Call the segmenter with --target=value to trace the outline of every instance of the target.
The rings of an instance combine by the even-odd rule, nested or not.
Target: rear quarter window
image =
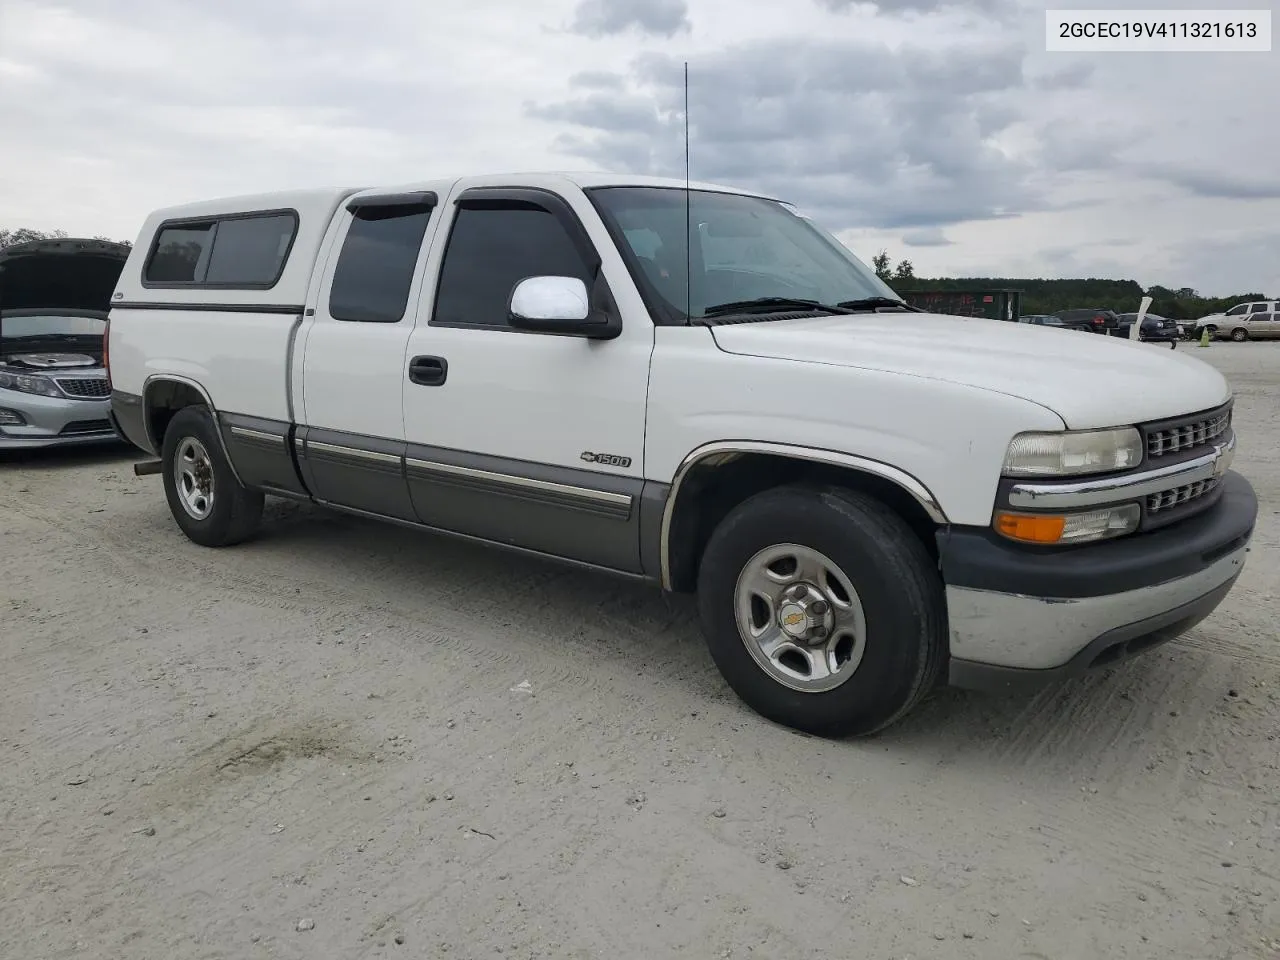
[[[161,224],[143,272],[143,286],[165,287],[269,289],[277,283],[283,271],[298,228],[298,214],[291,209],[247,214],[238,214]]]
[[[419,253],[434,206],[434,201],[421,203],[371,207],[355,210],[335,268],[329,296],[329,313],[336,320],[360,322],[397,323],[404,317]]]

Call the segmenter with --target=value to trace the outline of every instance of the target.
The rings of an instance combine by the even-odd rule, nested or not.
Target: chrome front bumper
[[[1182,634],[1209,615],[1227,595],[1243,570],[1257,512],[1257,499],[1249,482],[1234,472],[1224,475],[1222,499],[1203,514],[1151,533],[1058,551],[1022,550],[974,530],[940,537],[939,543],[946,590],[950,637],[950,683],[962,687],[993,690],[1025,689],[1110,664]]]
[[[17,424],[3,422],[14,418],[0,416],[0,450],[33,449],[58,446],[119,441],[119,436],[109,418],[111,406],[109,398],[88,400],[48,397],[0,388],[0,411],[11,411],[24,422]]]
[[[1134,653],[1177,635],[1162,636],[1175,624],[1180,634],[1211,613],[1223,599],[1243,569],[1248,548],[1244,546],[1196,574],[1150,587],[1097,597],[1062,599],[1025,596],[947,587],[947,599],[950,621],[950,646],[953,663],[983,664],[1019,671],[1076,673],[1120,659],[1119,653]],[[1041,680],[1057,679],[1047,673]]]

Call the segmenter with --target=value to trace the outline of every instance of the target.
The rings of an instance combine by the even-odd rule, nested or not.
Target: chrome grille
[[[1204,480],[1200,480],[1148,496],[1146,505],[1148,517],[1194,501],[1212,492],[1218,484],[1218,477]]]
[[[84,399],[102,399],[110,396],[111,391],[109,381],[104,377],[96,377],[94,378],[57,378],[57,382],[62,391],[69,397]]]
[[[1148,430],[1147,435],[1147,450],[1149,458],[1184,452],[1209,444],[1227,432],[1231,422],[1231,409],[1227,408],[1208,415],[1201,415],[1183,422]]]

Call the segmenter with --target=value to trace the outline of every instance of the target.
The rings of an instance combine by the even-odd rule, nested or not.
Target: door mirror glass
[[[537,329],[546,324],[577,324],[587,322],[590,314],[588,291],[584,283],[576,277],[558,276],[537,276],[523,279],[517,283],[512,291],[509,308],[510,320],[513,326]]]

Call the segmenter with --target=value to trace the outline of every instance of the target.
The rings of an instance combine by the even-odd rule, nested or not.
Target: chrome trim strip
[[[534,490],[565,495],[590,502],[629,509],[634,501],[631,495],[593,489],[486,470],[406,457],[406,465],[421,471],[497,483],[519,489]]]
[[[401,456],[315,441],[307,439],[304,445],[304,452],[313,449],[380,463],[386,463],[399,464],[402,460]]]
[[[143,427],[153,452],[160,457],[163,453],[163,445],[153,437],[146,398],[149,387],[155,382],[175,382],[190,387],[200,394],[215,422],[215,433],[222,453],[237,483],[244,486],[227,448],[220,428],[218,411],[206,389],[199,382],[184,376],[167,374],[152,374],[145,378],[142,388]]]
[[[516,554],[559,563],[585,570],[602,573],[635,581],[652,583],[652,579],[643,574],[617,569],[520,546],[503,541],[493,540],[439,527],[346,506],[330,501],[317,499],[313,501],[318,505],[338,512],[383,521],[407,528],[501,549]]]
[[[296,422],[294,398],[294,387],[296,344],[297,339],[303,320],[302,311],[292,322],[286,348],[285,388],[287,416],[290,423]]]
[[[231,434],[245,439],[272,442],[270,443],[281,445],[285,444],[285,437],[280,435],[240,426],[232,425],[229,429]]]
[[[1182,463],[1134,474],[1068,483],[1018,483],[1010,489],[1009,505],[1017,508],[1066,509],[1138,500],[1150,495],[1197,481],[1212,479],[1225,473],[1232,463],[1237,439],[1233,436],[1224,444],[1215,445],[1212,452]]]
[[[694,466],[712,457],[728,459],[741,454],[760,453],[827,464],[871,474],[894,483],[912,496],[934,522],[940,524],[948,523],[945,512],[927,486],[908,473],[885,463],[841,452],[769,442],[751,441],[721,441],[703,445],[687,455],[675,473],[664,508],[661,526],[660,583],[664,590],[671,590],[670,551],[670,528],[681,485]]]

